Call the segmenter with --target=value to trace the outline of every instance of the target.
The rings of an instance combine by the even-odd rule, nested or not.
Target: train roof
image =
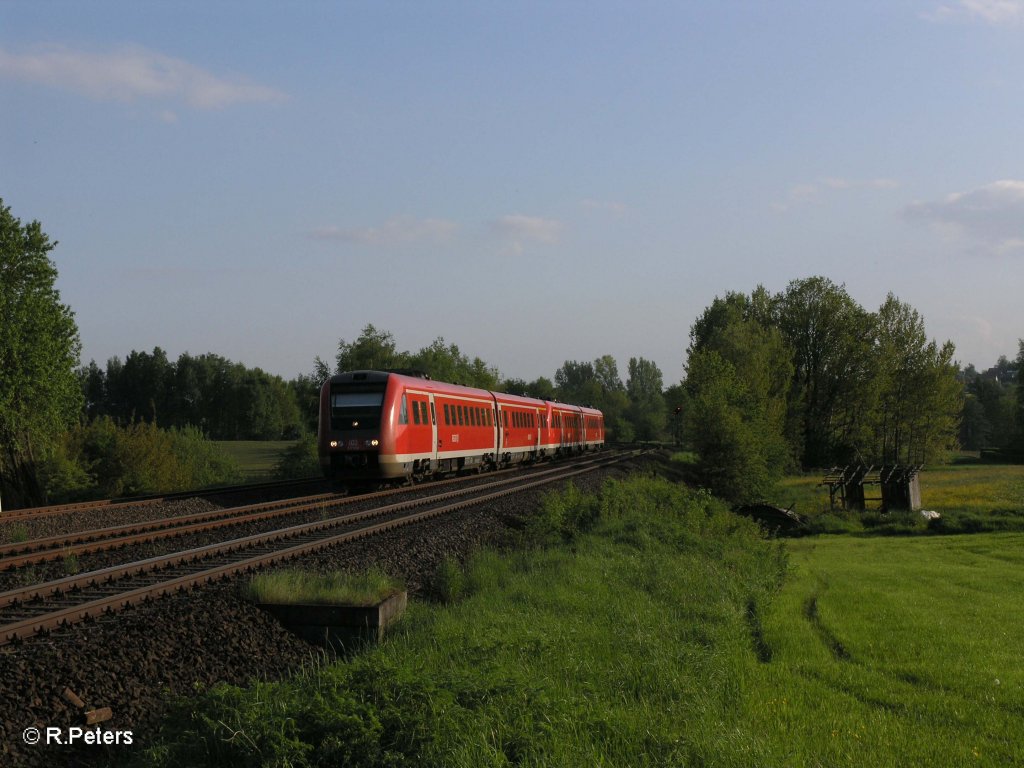
[[[550,407],[583,412],[589,414],[601,415],[601,410],[588,406],[582,406],[551,399],[544,399],[523,395],[486,390],[479,388],[433,380],[424,372],[412,369],[369,369],[344,372],[330,376],[329,383],[386,383],[390,377],[400,378],[405,385],[431,392],[460,394],[489,397],[493,396],[502,402],[543,407]]]

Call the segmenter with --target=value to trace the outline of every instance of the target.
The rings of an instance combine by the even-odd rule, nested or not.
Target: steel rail
[[[307,485],[319,482],[323,483],[323,478],[302,478],[295,480],[271,481],[160,494],[88,501],[13,510],[0,513],[0,523],[29,521],[53,515],[136,506],[144,506],[169,501],[280,488],[286,488],[291,485]]]
[[[316,510],[328,502],[333,506],[357,501],[359,497],[345,497],[338,494],[322,494],[314,496],[209,511],[186,516],[166,518],[82,531],[10,544],[0,545],[0,571],[74,555],[87,554],[179,536]]]
[[[48,582],[26,586],[0,593],[0,610],[12,605],[45,599],[53,595],[106,583],[125,576],[132,576],[166,567],[170,567],[202,557],[214,556],[250,546],[255,546],[289,537],[304,535],[354,522],[363,519],[397,513],[414,507],[485,491],[489,489],[562,472],[579,465],[567,467],[552,468],[525,478],[519,477],[502,479],[482,485],[456,489],[443,493],[399,502],[354,513],[254,534],[226,541],[166,554],[70,576]],[[346,498],[327,506],[341,506],[347,502]],[[588,467],[599,459],[584,462]]]
[[[618,461],[626,457],[616,456],[606,460],[596,459],[579,466],[549,470],[539,479],[534,475],[525,483],[367,526],[297,544],[180,576],[94,599],[87,602],[15,621],[0,627],[0,645],[134,604],[141,600],[160,596],[293,558],[339,544],[570,478]],[[370,517],[374,517],[481,491],[479,487],[408,501],[333,519],[333,526],[326,523],[291,527],[266,535],[256,535],[209,547],[198,548],[170,556],[152,558],[125,566],[93,572],[76,581],[88,579],[102,590],[117,589],[109,580],[99,585],[99,580],[119,570],[119,574],[152,572],[159,564],[193,563],[212,557],[251,548],[259,544],[286,539]],[[38,585],[37,595],[59,593],[76,577]],[[2,605],[11,605],[14,591],[0,595]],[[523,478],[515,478],[493,483],[490,487],[521,482]],[[14,592],[31,592],[33,588]]]
[[[176,517],[168,517],[80,531],[18,542],[0,544],[0,571],[11,570],[17,567],[155,541],[166,538],[195,533],[272,518],[300,514],[321,509],[326,502],[335,507],[408,493],[423,486],[404,486],[350,497],[339,493],[327,493],[222,509],[217,509]],[[442,487],[480,479],[480,475],[470,475],[436,482],[431,487]],[[493,474],[521,472],[521,468],[516,467],[498,471]]]

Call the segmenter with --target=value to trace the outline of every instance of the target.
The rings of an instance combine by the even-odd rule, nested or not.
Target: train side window
[[[399,420],[399,424],[408,424],[408,414],[407,397],[404,393],[401,399]]]
[[[421,416],[421,420],[423,424],[430,424],[429,418],[427,412],[427,405],[425,401],[419,401],[419,407]]]
[[[420,424],[421,418],[420,420],[419,401],[412,401],[412,407],[413,421],[416,425]]]
[[[432,424],[436,423],[436,414],[435,407],[433,402],[431,402],[430,405],[431,422]]]
[[[479,426],[480,424],[479,408],[473,406],[472,410],[473,426]]]
[[[504,419],[504,427],[507,429],[509,426],[509,416],[508,411],[502,411]]]
[[[489,408],[486,409],[487,417],[487,424],[489,427],[493,427],[492,414],[492,410]]]
[[[448,403],[443,405],[444,421],[445,425],[450,425],[450,418],[449,407]]]

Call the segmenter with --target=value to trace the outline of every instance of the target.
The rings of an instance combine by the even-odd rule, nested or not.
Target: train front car
[[[390,373],[378,371],[353,371],[332,376],[321,388],[318,439],[318,450],[321,468],[324,476],[336,484],[350,487],[359,486],[386,479],[389,465],[381,462],[381,454],[388,449],[388,427],[394,408],[393,377]]]

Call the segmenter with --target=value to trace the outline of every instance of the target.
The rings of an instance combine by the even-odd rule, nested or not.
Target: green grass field
[[[285,451],[296,443],[294,441],[213,441],[216,446],[235,461],[240,467],[245,481],[256,481],[273,479],[275,467]]]
[[[1020,664],[1020,628],[1024,619],[1024,534],[984,534],[980,535],[908,538],[816,537],[787,543],[791,566],[785,586],[763,622],[765,641],[771,652],[771,662],[760,665],[743,689],[743,709],[752,729],[770,740],[773,765],[1020,765],[1024,760],[1024,671]]]
[[[920,475],[922,508],[939,512],[943,521],[932,526],[931,531],[943,532],[1024,531],[1024,465],[959,464],[925,468]],[[793,505],[794,511],[809,521],[816,532],[846,533],[862,531],[868,528],[878,528],[883,521],[863,513],[833,514],[829,509],[828,488],[820,485],[823,473],[786,477],[779,483],[772,501],[783,508]],[[928,528],[920,516],[896,515],[893,520],[902,532],[912,531],[923,532]]]
[[[598,499],[574,492],[552,495],[526,530],[544,548],[506,554],[481,552],[465,567],[446,562],[444,604],[414,603],[396,635],[382,646],[344,663],[316,665],[292,680],[243,688],[221,686],[181,705],[159,744],[140,756],[145,764],[301,766],[326,764],[484,766],[805,766],[1024,765],[1024,669],[1020,664],[1020,628],[1024,623],[1024,533],[898,536],[841,535],[772,541],[708,496],[656,478],[606,483]],[[971,486],[972,514],[1020,503],[1021,468],[982,466],[935,471],[932,500],[955,499],[959,485]]]

